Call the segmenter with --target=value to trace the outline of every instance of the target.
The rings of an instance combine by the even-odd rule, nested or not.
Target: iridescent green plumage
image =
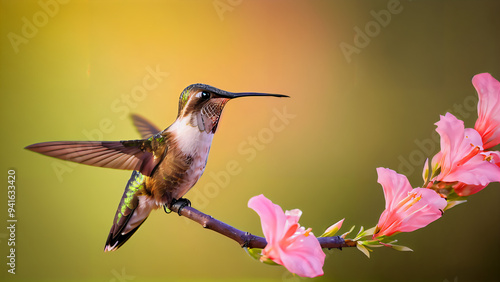
[[[115,250],[128,240],[132,236],[142,223],[146,220],[147,216],[133,225],[135,225],[132,230],[126,230],[135,211],[139,203],[139,199],[138,198],[140,190],[143,189],[146,177],[137,171],[133,171],[132,175],[127,184],[119,205],[106,243],[105,250]]]
[[[135,199],[136,195],[139,190],[143,188],[144,184],[145,176],[135,171],[134,171],[126,187],[120,204],[114,222],[115,225],[119,222],[123,215],[125,215],[127,209],[135,209],[135,203],[133,203],[133,199]]]

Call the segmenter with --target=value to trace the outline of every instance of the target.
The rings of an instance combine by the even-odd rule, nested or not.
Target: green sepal
[[[446,198],[448,202],[449,201],[462,201],[467,199],[467,196],[459,196],[453,189]]]
[[[354,241],[356,241],[364,237],[369,236],[373,236],[374,232],[376,228],[376,226],[369,229],[365,230],[364,229],[362,226],[361,228],[357,235],[354,239]]]
[[[399,245],[392,244],[398,241],[396,240],[395,240],[389,243],[383,243],[381,242],[382,245],[388,247],[395,249],[393,250],[402,251],[414,251],[410,248],[405,246]]]
[[[326,229],[324,233],[318,237],[331,237],[335,235],[340,229],[344,220],[345,219],[343,219]],[[340,222],[340,227],[338,227],[339,225]]]
[[[467,202],[467,200],[462,200],[460,201],[449,201],[447,202],[447,206],[445,207],[443,211],[449,210],[450,209],[460,204]]]
[[[275,265],[273,266],[280,265],[270,259],[266,258],[268,259],[263,260],[259,260],[262,262],[269,265]]]
[[[429,183],[430,179],[431,179],[429,176],[429,172],[431,165],[429,163],[429,158],[427,158],[425,162],[424,167],[423,175],[422,175],[424,183]],[[425,184],[422,186],[426,186]]]
[[[262,262],[266,264],[273,265],[280,265],[269,259],[267,258],[263,260],[262,257],[262,249],[258,248],[244,248],[247,253],[248,254],[253,258]]]
[[[362,245],[366,246],[370,246],[371,248],[380,247],[388,247],[398,251],[414,251],[410,248],[405,246],[399,245],[397,245],[393,244],[397,242],[397,240],[393,240],[387,243],[383,242],[383,238],[382,241],[379,237],[377,240],[359,241],[358,240],[358,244],[360,241]],[[384,238],[384,239],[388,239],[386,238],[388,237]]]
[[[262,249],[256,248],[244,248],[247,253],[248,254],[253,258],[259,260],[262,255],[261,254]]]
[[[326,231],[321,235],[318,237],[331,237],[335,235],[338,231],[339,229],[337,228],[335,228],[327,232]]]
[[[467,202],[467,197],[465,196],[459,196],[458,193],[457,195],[453,189],[447,197],[447,205],[444,209],[443,211],[445,211],[454,207],[460,204]]]
[[[425,183],[422,187],[425,188],[430,182],[433,179],[439,175],[441,171],[441,166],[440,168],[439,163],[434,164],[434,166],[433,167],[431,161],[428,159],[430,158],[427,158],[424,165],[424,169],[423,174],[422,176]]]
[[[401,251],[409,251],[413,252],[414,251],[410,248],[405,246],[397,245],[391,245],[391,246],[394,250]]]
[[[372,250],[364,246],[363,241],[357,241],[357,242],[356,246],[358,250],[359,250],[369,258],[370,258],[370,253]]]
[[[373,248],[379,247],[383,247],[384,245],[381,244],[379,240],[368,240],[366,241],[362,241],[362,244],[365,246],[369,246]]]
[[[352,226],[350,230],[344,233],[340,236],[341,238],[346,239],[344,238],[348,235],[354,230],[355,226]]]

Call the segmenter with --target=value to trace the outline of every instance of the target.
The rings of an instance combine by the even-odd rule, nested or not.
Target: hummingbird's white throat
[[[192,124],[193,120],[197,123],[197,119],[192,119],[191,117],[192,113],[188,115],[176,120],[167,130],[173,134],[174,138],[178,147],[183,153],[188,155],[207,154],[210,148],[213,138],[214,134],[210,132],[208,133],[199,129],[198,124]]]

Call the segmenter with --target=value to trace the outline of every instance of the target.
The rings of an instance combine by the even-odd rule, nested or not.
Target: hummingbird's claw
[[[167,204],[164,204],[163,207],[166,214],[169,214],[173,211],[169,209]]]
[[[180,198],[177,200],[178,199],[173,199],[171,205],[169,206],[177,206],[178,208],[177,213],[181,216],[181,210],[187,206],[191,206],[191,202],[188,199],[184,198]],[[172,210],[167,207],[167,205],[164,205],[164,209],[167,214],[171,212]]]

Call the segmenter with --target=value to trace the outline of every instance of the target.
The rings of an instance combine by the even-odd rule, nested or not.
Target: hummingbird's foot
[[[166,214],[170,214],[172,211],[169,209],[167,204],[164,204],[163,207]]]
[[[172,200],[171,207],[175,206],[178,207],[177,213],[181,216],[181,210],[187,206],[191,206],[191,202],[188,199],[184,198],[179,198],[178,200],[174,199]],[[172,212],[171,211],[167,206],[168,205],[164,205],[165,212],[168,213]],[[167,211],[168,209],[168,212]]]

